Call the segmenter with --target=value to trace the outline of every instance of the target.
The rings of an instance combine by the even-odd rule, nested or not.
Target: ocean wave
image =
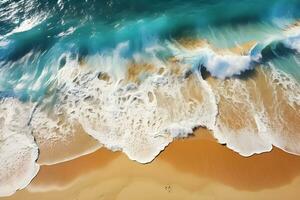
[[[35,176],[39,170],[39,166],[36,162],[38,155],[38,148],[31,133],[32,130],[28,123],[30,119],[31,106],[25,103],[22,103],[15,99],[9,98],[1,101],[0,106],[1,113],[0,116],[0,143],[1,141],[0,150],[0,165],[1,169],[0,174],[0,196],[8,196],[12,194],[17,190],[25,188]]]
[[[109,54],[98,54],[84,57],[80,59],[68,53],[61,55],[63,66],[59,67],[46,86],[53,92],[45,94],[42,101],[36,102],[36,106],[20,102],[14,98],[4,98],[1,105],[5,111],[4,115],[18,115],[18,120],[11,118],[3,119],[4,126],[1,131],[10,130],[12,134],[8,140],[2,140],[1,156],[7,156],[13,142],[19,146],[13,152],[18,155],[17,159],[13,156],[4,159],[10,162],[2,163],[5,169],[2,175],[2,181],[12,172],[19,171],[15,168],[11,168],[12,164],[23,162],[23,158],[29,158],[23,166],[26,172],[17,177],[23,180],[22,184],[18,185],[15,178],[10,179],[15,186],[8,188],[4,182],[1,190],[3,194],[10,194],[17,189],[23,188],[38,171],[37,156],[37,144],[41,150],[56,148],[63,143],[67,146],[76,136],[76,131],[82,126],[82,132],[91,136],[105,147],[114,151],[122,151],[131,159],[143,163],[150,162],[171,142],[176,138],[188,137],[196,127],[204,127],[211,130],[216,139],[228,147],[244,156],[270,151],[273,145],[291,153],[299,154],[300,138],[295,134],[299,129],[299,120],[300,90],[299,82],[285,72],[278,70],[271,61],[265,63],[260,48],[267,45],[253,44],[245,55],[241,55],[228,51],[223,51],[208,45],[202,46],[198,48],[188,49],[176,43],[167,42],[165,46],[156,44],[141,53],[135,53],[132,59],[124,58],[123,55],[129,47],[129,41],[120,44]],[[101,147],[96,145],[92,148],[72,156],[60,158],[52,158],[47,164],[62,162],[87,153]],[[242,78],[241,74],[250,69],[258,74]],[[159,53],[166,50],[171,53],[166,59],[160,59]],[[202,73],[201,68],[206,68],[209,74],[206,78]],[[61,65],[61,60],[57,60],[50,65]],[[31,88],[39,88],[38,81]],[[24,124],[13,125],[21,120]],[[44,68],[45,72],[40,73],[48,73],[49,68]]]
[[[181,47],[177,48],[172,45],[169,46],[174,53],[176,58],[187,64],[191,65],[193,68],[197,68],[201,66],[205,67],[210,73],[213,76],[222,79],[235,75],[239,75],[244,71],[253,69],[253,64],[258,58],[254,55],[237,55],[233,53],[228,53],[224,52],[220,53],[216,52],[210,47],[202,47],[192,50],[184,49]]]
[[[85,131],[101,142],[106,147],[113,150],[121,150],[127,154],[131,159],[144,163],[149,162],[168,144],[176,137],[182,137],[192,133],[194,128],[198,126],[212,127],[216,113],[215,104],[211,104],[213,96],[206,93],[211,92],[207,89],[208,85],[200,81],[195,77],[193,83],[195,87],[203,88],[203,92],[199,92],[203,99],[199,100],[196,99],[189,101],[187,96],[183,95],[181,91],[186,87],[183,78],[166,75],[153,74],[148,77],[139,84],[133,83],[124,84],[125,80],[128,76],[127,72],[114,77],[109,73],[110,81],[102,80],[98,73],[106,73],[108,72],[91,71],[74,66],[68,65],[61,69],[59,80],[63,81],[64,86],[59,98],[59,103],[67,114],[66,115],[79,121]],[[122,58],[118,64],[115,59],[116,53],[114,53],[111,60],[114,64],[123,65]],[[104,63],[99,59],[97,63]],[[107,58],[103,59],[107,62]]]

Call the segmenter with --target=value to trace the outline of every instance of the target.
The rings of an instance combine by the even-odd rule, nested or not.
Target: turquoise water
[[[5,96],[15,96],[23,100],[41,100],[49,91],[55,79],[55,75],[60,68],[64,66],[66,59],[60,55],[70,54],[72,58],[80,59],[97,54],[106,55],[113,51],[117,45],[123,42],[129,42],[128,48],[122,52],[121,56],[125,59],[131,59],[135,53],[144,51],[153,44],[176,40],[182,37],[192,37],[206,39],[215,46],[224,48],[229,47],[252,40],[263,42],[268,38],[281,36],[283,28],[300,18],[300,2],[296,0],[276,0],[272,1],[250,0],[213,0],[185,1],[173,0],[167,1],[149,0],[135,1],[131,0],[103,1],[90,0],[82,1],[69,0],[49,1],[40,1],[36,0],[24,1],[1,0],[0,11],[0,95]],[[283,70],[290,72],[290,64],[292,73],[299,78],[299,67],[299,62],[292,61],[288,57],[295,57],[297,53],[290,51],[287,56],[285,52],[277,54],[272,51],[277,51],[273,44],[265,55],[264,60],[277,59],[280,66],[284,63]],[[171,55],[167,50],[163,50],[158,56],[163,59]]]

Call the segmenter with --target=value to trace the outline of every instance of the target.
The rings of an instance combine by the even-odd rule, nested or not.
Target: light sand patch
[[[156,72],[158,70],[153,65],[145,63],[146,64],[142,64],[132,63],[128,66],[127,70],[126,81],[130,82],[139,83],[146,77],[142,77],[145,76],[148,74],[152,74]]]
[[[209,43],[207,40],[203,39],[183,38],[185,39],[180,39],[178,40],[179,44],[188,49],[206,48],[208,48],[212,49],[216,52],[222,55],[227,54],[233,54],[231,53],[238,55],[247,55],[251,49],[257,42],[255,41],[250,41],[240,44],[236,44],[235,46],[228,48],[218,48]]]

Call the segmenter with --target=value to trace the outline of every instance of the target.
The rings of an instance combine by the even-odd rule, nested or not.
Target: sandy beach
[[[41,166],[41,170],[32,182],[26,189],[19,191],[14,195],[3,199],[7,200],[64,199],[131,199],[252,199],[299,199],[298,190],[300,186],[300,157],[286,153],[279,149],[275,148],[270,152],[250,157],[243,157],[224,146],[217,143],[212,137],[209,132],[203,129],[198,129],[193,137],[182,140],[178,140],[172,143],[152,162],[148,164],[140,164],[127,158],[123,153],[110,151],[103,148],[91,154],[66,162],[49,166]]]

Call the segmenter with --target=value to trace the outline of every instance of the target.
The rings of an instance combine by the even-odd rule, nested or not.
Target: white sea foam
[[[110,56],[95,56],[87,59],[87,65],[97,62],[97,69],[108,73],[112,79],[108,82],[97,78],[99,71],[86,67],[81,67],[74,62],[68,62],[65,67],[60,70],[58,74],[58,87],[60,88],[58,104],[60,111],[70,118],[78,121],[82,126],[86,132],[98,140],[106,147],[114,151],[120,150],[126,153],[130,159],[145,163],[153,160],[158,153],[176,137],[185,137],[193,132],[193,127],[202,126],[212,129],[215,122],[215,118],[217,111],[215,100],[209,85],[201,78],[194,77],[192,83],[195,89],[200,92],[203,100],[190,99],[181,92],[188,89],[187,82],[184,78],[168,75],[153,74],[147,77],[140,85],[132,83],[125,83],[121,80],[125,79],[126,71],[119,71],[118,69],[126,69],[126,63],[118,53],[122,48],[126,48],[126,43],[118,47],[116,51]],[[160,67],[164,64],[157,59],[148,54],[148,59]]]
[[[242,72],[251,68],[250,61],[251,63],[251,59],[249,56],[229,55],[219,55],[209,49],[204,49],[202,53],[205,55],[204,61],[203,65],[207,67],[206,68],[213,76],[224,79],[226,77],[230,77],[234,75],[238,75],[242,73]]]
[[[284,96],[286,101],[291,107],[296,108],[296,105],[300,106],[300,83],[294,78],[290,75],[276,68],[272,62],[269,62],[270,70],[271,68],[270,78],[272,81],[270,84],[276,87],[280,87],[282,88],[282,92]],[[276,91],[275,87],[273,90]]]
[[[300,26],[298,25],[288,29],[285,33],[282,39],[284,45],[289,48],[296,50],[299,54],[300,52]]]
[[[54,146],[52,145],[57,142],[61,142],[68,143],[68,142],[67,138],[71,136],[74,132],[75,131],[73,126],[74,124],[73,122],[64,117],[64,113],[60,112],[62,111],[54,107],[52,111],[42,110],[38,107],[34,114],[31,121],[31,125],[33,128],[33,134],[39,145],[44,145],[46,144],[50,146]]]
[[[271,71],[268,75],[270,84],[272,86],[274,93],[273,106],[275,110],[276,115],[272,115],[269,123],[273,130],[272,135],[273,141],[273,145],[279,147],[285,151],[293,154],[300,155],[300,97],[300,84],[294,78],[287,74],[279,70],[271,64]],[[281,100],[284,99],[284,101]]]
[[[7,99],[1,101],[0,106],[1,113],[0,114],[0,187],[0,196],[7,196],[13,194],[17,190],[26,187],[39,170],[39,166],[36,162],[38,155],[38,148],[31,133],[31,129],[28,125],[32,106],[22,103],[15,99]]]
[[[284,40],[284,44],[288,47],[292,49],[297,50],[300,54],[300,32],[299,35],[288,38]]]
[[[30,30],[35,27],[42,23],[47,17],[47,15],[45,14],[39,14],[41,15],[34,16],[30,18],[24,20],[20,25],[16,26],[13,30],[8,33],[4,35],[0,35],[0,39],[9,37],[10,36],[17,33],[24,32]]]
[[[25,19],[21,24],[14,29],[13,30],[11,33],[10,31],[10,35],[15,33],[24,32],[29,30],[41,23],[43,20],[44,19],[38,16],[37,17],[33,17],[29,19]]]
[[[127,68],[129,61],[121,56],[122,52],[130,45],[126,42],[120,44],[111,54],[90,56],[86,58],[84,66],[79,65],[76,60],[68,59],[64,67],[57,74],[58,99],[50,115],[45,114],[41,109],[33,118],[32,124],[37,135],[35,135],[38,141],[48,141],[63,140],[73,133],[73,124],[79,123],[85,131],[96,139],[106,147],[114,151],[120,150],[126,153],[130,159],[144,163],[150,161],[176,137],[186,137],[193,132],[193,128],[200,126],[206,127],[214,132],[214,136],[222,143],[226,143],[228,147],[246,156],[271,150],[273,144],[277,144],[272,136],[275,128],[269,123],[271,119],[261,101],[256,101],[244,82],[237,78],[226,80],[218,80],[218,85],[211,87],[207,81],[203,80],[198,71],[193,74],[193,87],[201,93],[201,100],[191,99],[188,92],[191,86],[187,86],[189,79],[185,79],[181,76],[172,75],[168,73],[169,66],[155,56],[155,51],[161,48],[149,48],[146,57],[138,53],[133,58],[138,62],[145,61],[165,70],[163,74],[153,74],[146,76],[140,84],[123,82],[126,78]],[[196,65],[199,61],[204,61],[204,65],[214,75],[221,78],[240,73],[245,69],[249,69],[252,59],[251,55],[247,56],[231,55],[221,55],[207,48],[193,51],[175,49],[175,57],[180,59],[179,65],[184,71]],[[234,125],[226,123],[227,114],[222,111],[222,101],[229,102],[226,109],[232,110],[232,118],[238,119],[244,116],[242,120],[242,126],[236,129]],[[286,98],[294,103],[299,101],[297,95],[286,94]],[[110,81],[98,79],[98,73],[108,73]],[[234,68],[221,70],[223,61]],[[295,93],[297,86],[289,84],[288,88],[293,87]],[[58,116],[63,116],[65,122],[61,123]],[[237,61],[239,67],[234,67]],[[202,54],[199,59],[198,53]]]
[[[234,75],[238,75],[247,70],[252,69],[251,61],[257,60],[259,56],[255,54],[255,56],[247,55],[237,55],[233,53],[226,52],[221,54],[216,52],[212,49],[208,47],[200,47],[192,50],[186,49],[180,46],[176,46],[172,44],[168,44],[169,48],[173,51],[176,57],[184,62],[196,67],[202,65],[210,72],[212,76],[222,79],[233,76]]]
[[[271,133],[267,123],[268,119],[266,117],[263,105],[261,101],[256,102],[250,92],[250,88],[247,88],[246,83],[238,79],[232,79],[219,82],[217,87],[215,88],[214,93],[219,96],[220,101],[219,104],[219,113],[215,129],[213,131],[214,136],[222,143],[226,143],[229,148],[244,156],[249,156],[258,153],[266,152],[272,150],[272,141],[269,134]]]
[[[249,156],[258,153],[266,152],[271,150],[273,145],[291,153],[299,154],[300,139],[297,133],[300,129],[299,124],[299,105],[300,87],[298,82],[290,76],[285,73],[278,70],[270,63],[271,67],[271,73],[267,76],[270,80],[268,87],[273,97],[273,105],[277,110],[266,109],[267,105],[261,98],[265,95],[260,92],[260,87],[255,85],[257,80],[251,80],[251,76],[247,81],[232,77],[227,80],[218,80],[214,79],[213,90],[212,94],[216,95],[218,106],[218,113],[215,126],[212,129],[214,135],[220,143],[224,143],[230,148],[244,156]],[[255,45],[249,52],[249,56],[229,55],[219,54],[207,47],[201,47],[197,49],[187,50],[180,46],[169,45],[169,47],[180,62],[192,66],[197,67],[202,64],[211,74],[211,75],[222,79],[226,77],[241,73],[247,69],[251,69],[251,61],[259,62],[261,58],[261,50],[274,40],[274,38],[263,43]],[[291,106],[290,108],[282,107],[283,104]],[[228,66],[228,68],[223,69],[223,65]],[[290,122],[291,115],[294,121]],[[276,120],[273,113],[276,113]],[[234,67],[236,63],[239,67]],[[277,93],[279,89],[281,93]]]
[[[290,76],[274,67],[259,71],[259,77],[266,82],[258,79],[252,80],[242,81],[238,79],[232,79],[226,80],[227,83],[220,81],[218,85],[214,90],[214,93],[219,96],[219,112],[215,129],[213,131],[214,136],[218,139],[220,143],[226,143],[228,147],[244,156],[249,156],[256,153],[260,153],[270,151],[274,145],[290,153],[299,155],[300,138],[298,133],[300,129],[299,90],[299,83]],[[268,91],[261,90],[264,88],[269,88]],[[226,106],[226,110],[221,108]],[[270,97],[272,101],[268,100]]]
[[[192,133],[193,128],[201,125],[206,127],[208,122],[213,124],[215,114],[211,109],[210,103],[208,100],[202,104],[194,104],[195,108],[189,106],[191,102],[186,102],[185,98],[179,90],[182,86],[180,81],[168,77],[166,85],[158,85],[150,80],[145,82],[137,88],[122,87],[117,90],[108,89],[111,87],[100,87],[91,93],[92,99],[79,104],[80,110],[80,121],[86,131],[101,142],[107,147],[113,150],[122,150],[132,159],[143,163],[151,161],[174,137],[182,137]],[[89,88],[91,88],[95,85],[100,85],[97,79]],[[153,99],[149,98],[149,94],[152,94]]]

